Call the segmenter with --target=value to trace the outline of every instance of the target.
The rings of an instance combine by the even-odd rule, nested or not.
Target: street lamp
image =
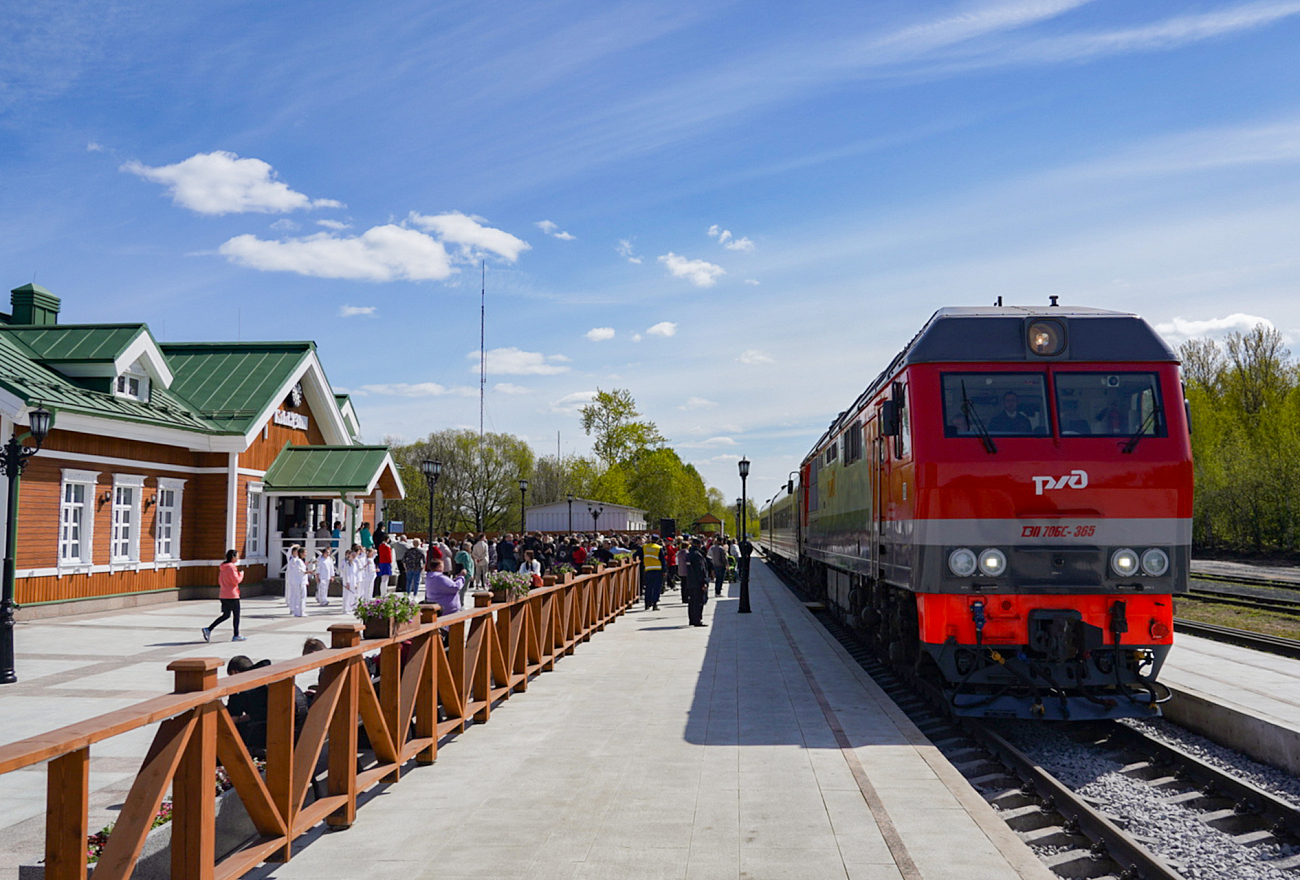
[[[429,499],[428,504],[428,542],[431,547],[434,542],[434,500],[435,488],[440,476],[442,465],[440,461],[426,459],[421,462],[421,471],[427,482]]]
[[[574,493],[567,493],[568,513],[568,531],[571,536],[573,532],[573,502],[575,499]]]
[[[29,431],[36,444],[34,448],[24,447],[16,429],[0,455],[0,468],[8,480],[6,532],[0,599],[0,684],[16,683],[14,636],[15,549],[20,478],[29,458],[39,450],[51,427],[52,414],[40,407],[29,414]]]
[[[593,532],[598,533],[598,528],[597,524],[600,516],[603,512],[603,506],[595,507],[597,506],[588,505],[588,509],[593,521]]]
[[[521,532],[526,532],[526,495],[529,484],[528,480],[524,479],[519,479],[519,485],[521,496]]]
[[[740,508],[741,520],[740,535],[741,533],[740,592],[738,613],[751,613],[749,590],[749,561],[752,548],[747,538],[747,492],[746,485],[751,463],[746,458],[742,458],[738,464],[739,473],[742,483],[742,492]]]

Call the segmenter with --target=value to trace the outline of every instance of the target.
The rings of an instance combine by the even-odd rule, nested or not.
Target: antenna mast
[[[484,436],[484,407],[486,380],[485,335],[485,259],[481,263],[482,284],[481,291],[480,326],[480,454],[481,456]]]

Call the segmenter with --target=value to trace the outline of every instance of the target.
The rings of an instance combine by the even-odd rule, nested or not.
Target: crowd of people
[[[528,576],[540,587],[542,577],[631,556],[640,563],[644,608],[657,611],[664,592],[680,589],[691,626],[702,626],[709,585],[721,596],[724,580],[735,578],[743,551],[737,540],[719,535],[681,536],[660,539],[660,535],[586,534],[553,535],[540,533],[453,536],[448,532],[430,542],[407,534],[390,535],[382,527],[372,531],[369,523],[363,523],[356,543],[342,548],[338,522],[333,530],[321,529],[315,558],[309,558],[304,547],[295,543],[289,548],[284,577],[286,603],[292,616],[304,616],[308,594],[313,588],[317,605],[329,606],[331,585],[340,583],[343,611],[351,615],[360,601],[397,591],[441,605],[445,615],[461,610],[467,590],[488,588],[490,574],[499,570]],[[221,615],[201,631],[206,641],[219,624],[233,617],[234,641],[241,641],[239,591],[243,576],[237,551],[230,549],[219,571]]]

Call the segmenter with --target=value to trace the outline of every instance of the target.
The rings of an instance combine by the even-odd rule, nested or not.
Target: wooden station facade
[[[16,536],[15,596],[22,619],[210,594],[226,550],[239,550],[250,586],[279,575],[290,543],[320,543],[288,537],[342,522],[341,543],[349,543],[362,521],[378,521],[385,500],[403,497],[404,489],[387,447],[364,446],[351,400],[332,391],[312,342],[157,343],[145,324],[59,324],[60,300],[39,286],[27,285],[12,291],[12,314],[0,316],[0,442],[26,434],[29,412],[41,406],[55,415],[49,435],[21,477],[16,533],[4,522],[2,534]]]

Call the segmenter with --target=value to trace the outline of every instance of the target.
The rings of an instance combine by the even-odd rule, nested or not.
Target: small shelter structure
[[[696,519],[692,524],[692,532],[707,533],[718,533],[725,534],[724,524],[719,518],[711,514],[707,513]]]

